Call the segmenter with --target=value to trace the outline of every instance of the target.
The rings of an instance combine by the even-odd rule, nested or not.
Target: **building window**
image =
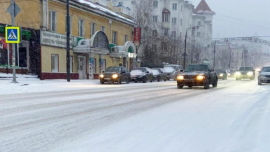
[[[197,24],[197,26],[200,26],[201,25],[201,21],[198,21]]]
[[[83,19],[79,19],[79,35],[80,37],[84,37],[84,20]]]
[[[153,22],[157,23],[158,20],[158,16],[153,16]]]
[[[51,72],[55,72],[55,73],[59,72],[59,56],[56,54],[52,54],[51,57]]]
[[[183,5],[181,5],[181,12],[183,12]]]
[[[132,4],[136,4],[136,1],[131,1]]]
[[[176,31],[172,31],[172,37],[175,38],[176,38]]]
[[[118,32],[114,31],[113,30],[112,41],[113,44],[117,44],[117,33]]]
[[[163,13],[163,22],[169,22],[169,13]]]
[[[153,30],[152,35],[153,37],[157,37],[158,33],[157,35],[157,30]]]
[[[176,24],[177,20],[177,18],[172,18],[172,23],[175,24]]]
[[[56,12],[54,11],[50,11],[49,13],[50,21],[49,19],[50,25],[50,30],[52,31],[56,31]]]
[[[173,7],[172,8],[173,10],[177,10],[177,3],[173,3]]]
[[[125,35],[125,42],[129,41],[128,40],[128,35]]]
[[[164,30],[164,36],[168,36],[169,34],[169,30],[170,29],[166,28]]]
[[[95,33],[95,23],[91,23],[91,38]]]
[[[69,17],[69,22],[70,20],[69,25],[70,31],[70,35],[72,35],[72,19],[73,18]],[[66,20],[66,27],[65,31],[67,32],[67,17]]]
[[[105,33],[105,27],[103,26],[101,26],[101,31]]]
[[[158,1],[153,1],[153,7],[158,7]]]
[[[119,5],[123,6],[123,2],[119,2]]]
[[[73,71],[73,57],[71,55],[70,60],[70,73],[74,72]]]
[[[196,30],[192,29],[192,36],[195,36],[195,31]]]
[[[197,37],[200,37],[200,32],[197,32]]]
[[[182,39],[182,33],[180,31],[180,39]]]
[[[182,20],[181,18],[180,24],[182,27]]]

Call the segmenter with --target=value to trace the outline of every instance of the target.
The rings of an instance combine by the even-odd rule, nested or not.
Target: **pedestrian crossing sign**
[[[6,28],[5,31],[5,35],[6,43],[20,43],[20,28],[18,27],[4,27]]]

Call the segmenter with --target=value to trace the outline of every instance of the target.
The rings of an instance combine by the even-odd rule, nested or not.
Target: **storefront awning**
[[[135,58],[136,56],[136,48],[134,44],[132,43],[134,42],[129,41],[127,42],[126,42],[124,46],[116,46],[112,47],[110,54],[111,57],[119,58],[126,57]]]
[[[107,37],[105,33],[101,31],[98,31],[93,35],[91,39],[82,39],[79,41],[77,46],[73,48],[74,52],[77,53],[86,53],[103,54],[108,54],[109,52],[109,42]]]

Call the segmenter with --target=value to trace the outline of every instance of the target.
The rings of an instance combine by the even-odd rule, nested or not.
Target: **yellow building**
[[[71,1],[70,2],[70,29],[71,38],[70,40],[71,78],[74,79],[98,78],[98,74],[105,70],[108,66],[117,66],[122,65],[130,69],[134,64],[135,66],[136,49],[132,41],[134,24],[131,20],[117,14],[106,8],[85,0]],[[66,78],[66,7],[65,0],[31,0],[27,1],[15,0],[15,1],[21,9],[21,11],[16,18],[15,24],[22,27],[40,30],[40,65],[41,69],[40,74],[40,79],[47,79]],[[10,15],[3,11],[9,6],[8,0],[6,0],[5,6],[1,6],[0,12],[6,16]],[[0,23],[5,24],[10,24],[11,22],[9,17],[3,20],[0,17]]]

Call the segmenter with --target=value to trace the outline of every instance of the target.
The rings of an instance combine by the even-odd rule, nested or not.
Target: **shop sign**
[[[141,28],[140,27],[136,27],[135,29],[134,27],[134,44],[137,46],[139,46],[141,41]]]
[[[66,35],[55,33],[47,31],[41,31],[41,44],[46,45],[58,47],[66,48]],[[70,48],[74,47],[73,46],[73,38],[71,35],[70,40]]]

